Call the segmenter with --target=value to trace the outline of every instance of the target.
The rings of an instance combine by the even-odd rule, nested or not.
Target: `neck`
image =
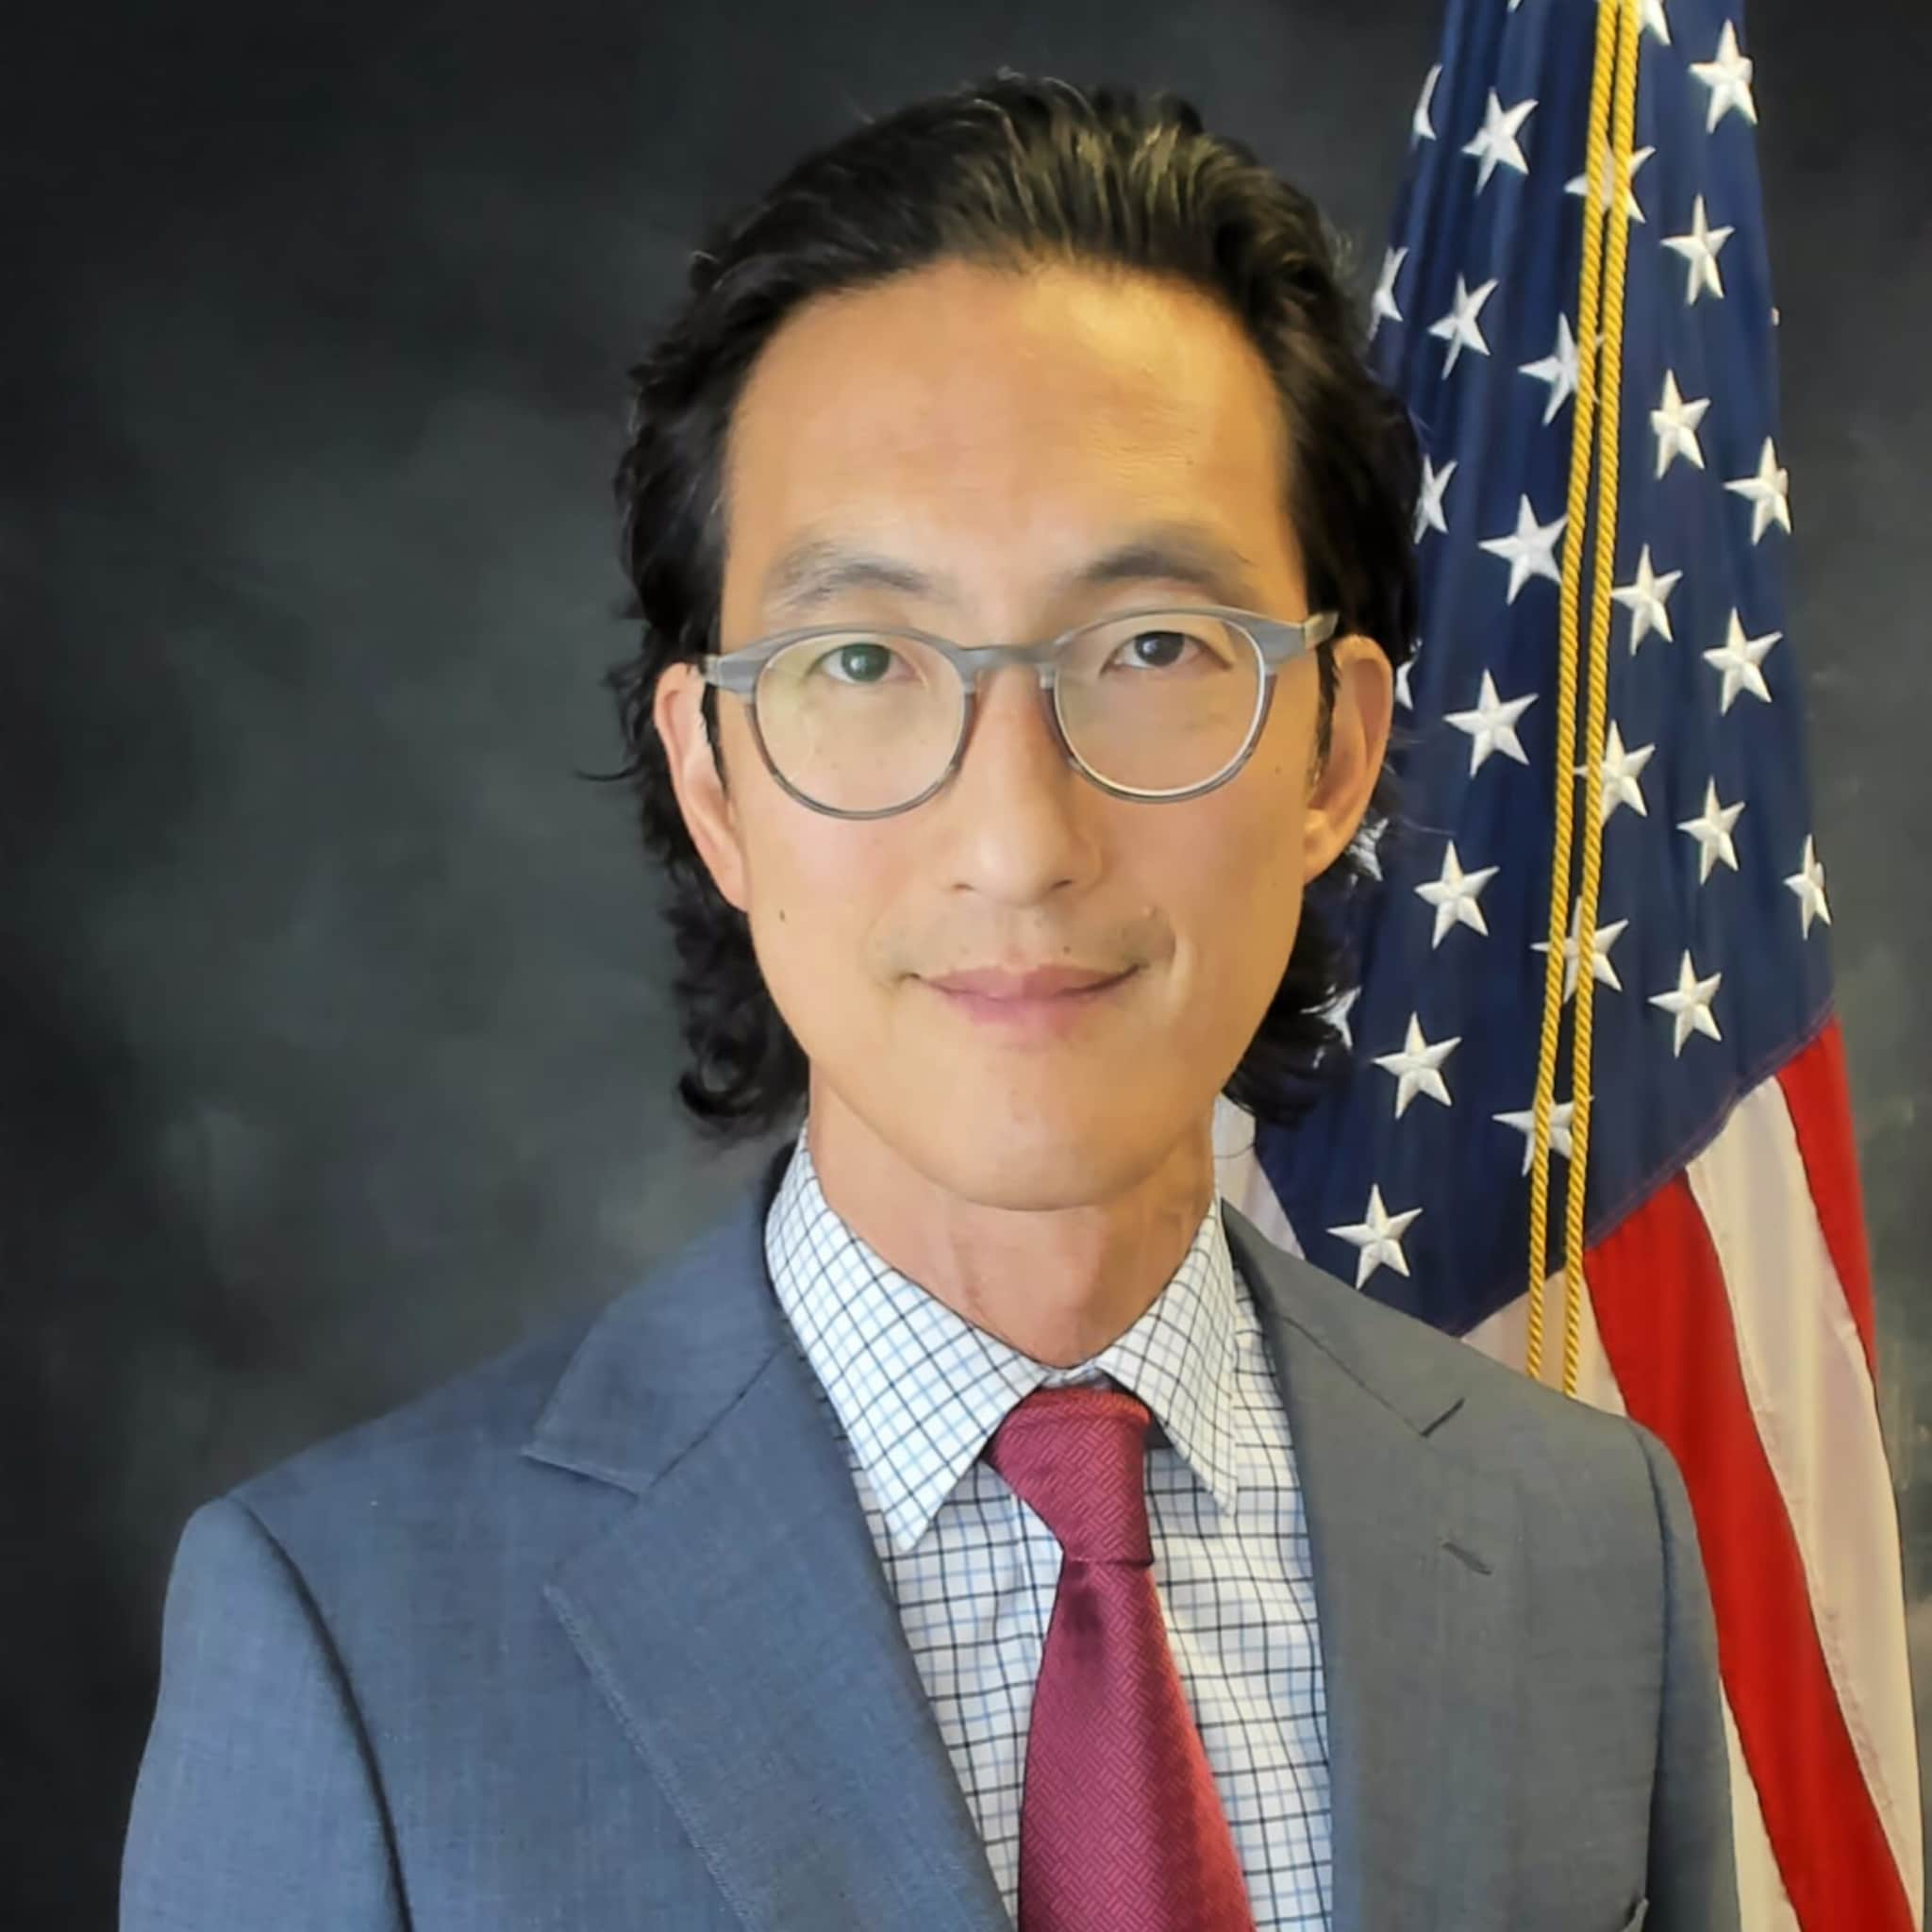
[[[805,1137],[827,1205],[890,1265],[979,1328],[1049,1367],[1071,1368],[1107,1348],[1142,1315],[1176,1273],[1214,1196],[1212,1113],[1170,1145],[1144,1154],[1131,1147],[1058,1150],[1043,1159],[1037,1149],[1010,1147],[986,1155],[951,1143],[937,1119],[932,1139],[910,1148],[892,1145],[814,1077]]]

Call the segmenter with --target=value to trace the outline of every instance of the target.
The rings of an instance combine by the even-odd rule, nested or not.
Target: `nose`
[[[1078,777],[1060,742],[1053,712],[1053,699],[1034,664],[1003,662],[981,675],[957,784],[972,767],[994,766],[993,777],[1009,798],[1016,785]]]
[[[951,785],[928,804],[941,811],[953,883],[991,902],[1015,908],[1038,906],[1056,891],[1092,877],[1103,861],[1096,824],[1084,805],[1101,797],[1063,753],[1036,674],[1031,666],[1001,664],[982,680],[968,738]]]

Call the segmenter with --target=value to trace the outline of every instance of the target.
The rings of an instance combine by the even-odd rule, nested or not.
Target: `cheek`
[[[1180,896],[1173,904],[1188,960],[1189,994],[1207,1027],[1217,1031],[1224,1024],[1238,1031],[1264,1012],[1279,983],[1299,924],[1303,897],[1298,792],[1274,778],[1257,787],[1250,802],[1195,828],[1170,872]]]
[[[1232,868],[1205,875],[1191,910],[1203,981],[1242,1009],[1259,998],[1264,1008],[1283,974],[1299,923],[1303,891],[1297,869],[1275,858],[1237,870]]]
[[[866,1004],[878,976],[894,963],[876,957],[885,918],[898,890],[894,875],[865,836],[866,827],[808,816],[806,808],[781,797],[772,810],[758,813],[746,841],[753,943],[764,979],[781,1011],[805,1045],[836,1035],[844,1024],[867,1024]]]

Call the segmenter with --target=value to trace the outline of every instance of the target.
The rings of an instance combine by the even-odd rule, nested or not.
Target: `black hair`
[[[1413,526],[1421,454],[1409,414],[1366,366],[1361,309],[1343,275],[1344,250],[1309,197],[1259,163],[1244,143],[1207,132],[1195,108],[1177,96],[1031,78],[1007,71],[905,107],[808,155],[757,204],[715,226],[690,264],[687,290],[667,325],[629,373],[635,398],[616,480],[629,620],[642,626],[638,653],[609,673],[627,756],[616,777],[630,786],[645,843],[666,870],[679,1032],[691,1059],[675,1089],[693,1125],[717,1141],[747,1141],[790,1119],[808,1094],[808,1060],[761,978],[746,917],[719,892],[683,823],[651,708],[663,668],[716,651],[724,564],[725,449],[734,408],[761,348],[802,304],[954,258],[1016,269],[1052,261],[1133,270],[1183,282],[1220,300],[1258,349],[1277,387],[1288,434],[1287,509],[1303,556],[1311,607],[1340,611],[1339,630],[1372,637],[1399,667],[1413,650],[1418,601]],[[1304,1110],[1341,1060],[1339,1033],[1323,1015],[1351,976],[1340,924],[1344,901],[1370,874],[1358,840],[1308,888],[1286,972],[1224,1094],[1261,1119],[1288,1122]],[[1318,757],[1326,758],[1336,675],[1330,649],[1321,649]],[[1368,834],[1393,817],[1394,784],[1385,768],[1362,827]],[[715,755],[717,689],[707,687],[702,716]]]

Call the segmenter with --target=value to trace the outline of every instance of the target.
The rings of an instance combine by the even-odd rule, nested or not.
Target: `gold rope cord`
[[[1601,857],[1602,751],[1607,706],[1608,629],[1614,568],[1621,342],[1628,223],[1623,208],[1628,187],[1641,25],[1636,0],[1600,0],[1588,128],[1588,160],[1576,337],[1579,358],[1559,600],[1554,835],[1543,1010],[1533,1112],[1525,1373],[1541,1379],[1552,1113],[1565,973],[1566,908],[1574,838],[1574,753],[1580,587],[1590,496],[1590,460],[1603,399],[1588,681],[1581,892],[1575,909],[1577,1012],[1573,1053],[1573,1122],[1565,1225],[1563,1389],[1575,1393],[1580,1352],[1584,1190],[1588,1152],[1594,935]],[[1603,273],[1606,223],[1609,241],[1608,288]],[[1609,124],[1613,78],[1616,99],[1614,141]]]

